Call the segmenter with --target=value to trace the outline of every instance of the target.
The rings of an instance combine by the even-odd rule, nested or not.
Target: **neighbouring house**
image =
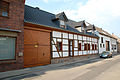
[[[24,46],[23,29],[24,25],[23,27],[24,21],[23,23],[24,19],[24,0],[0,0],[0,72],[2,71],[6,71],[15,69],[19,69],[23,68],[23,52]]]
[[[67,62],[71,61],[84,59],[96,57],[98,53],[98,38],[100,38],[96,35],[93,35],[91,32],[87,33],[80,32],[76,29],[72,27],[73,25],[68,21],[70,21],[67,17],[64,12],[60,13],[56,15],[42,10],[38,8],[34,8],[26,5],[25,8],[24,28],[24,67],[30,67],[42,65],[58,63]],[[74,23],[75,24],[74,27],[75,26],[78,24]],[[78,25],[79,26],[79,23]]]
[[[112,36],[117,39],[117,50],[119,54],[120,52],[120,38],[114,34],[112,32]]]
[[[92,32],[98,36],[99,36],[99,53],[102,53],[104,51],[109,51],[113,53],[114,54],[118,53],[117,52],[117,39],[115,38],[110,34],[106,31],[101,28],[99,28],[95,26],[88,23],[90,25],[88,26],[87,27],[87,32]]]

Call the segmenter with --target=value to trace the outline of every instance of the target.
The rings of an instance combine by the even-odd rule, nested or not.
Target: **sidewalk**
[[[41,71],[46,70],[55,70],[53,69],[58,67],[65,66],[70,66],[74,64],[81,63],[81,65],[84,65],[90,63],[96,62],[104,59],[100,59],[99,57],[95,58],[83,60],[80,60],[72,62],[66,63],[52,64],[47,65],[43,66],[32,67],[30,68],[26,68],[18,70],[14,70],[5,72],[0,72],[0,80],[3,79],[13,77],[27,74]],[[118,54],[113,56],[116,57],[118,55],[120,54]]]
[[[18,70],[14,70],[5,72],[0,72],[0,80],[3,79],[16,76],[23,75],[31,73],[40,71],[45,70],[46,70],[58,67],[67,65],[74,64],[79,62],[80,63],[86,62],[87,63],[91,61],[93,61],[94,62],[99,60],[96,60],[100,58],[94,58],[92,59],[87,59],[83,61],[84,60],[80,60],[72,62],[66,63],[52,64],[47,65],[43,66],[32,67],[30,68],[26,68]]]

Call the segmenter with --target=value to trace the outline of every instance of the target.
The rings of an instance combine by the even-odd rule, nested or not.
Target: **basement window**
[[[57,42],[57,47],[59,51],[62,51],[62,42]]]
[[[7,17],[8,17],[9,7],[9,3],[4,1],[0,0],[0,16]]]

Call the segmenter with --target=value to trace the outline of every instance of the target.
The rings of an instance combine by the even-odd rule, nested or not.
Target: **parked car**
[[[100,54],[100,58],[112,58],[112,53],[107,51],[105,51]]]

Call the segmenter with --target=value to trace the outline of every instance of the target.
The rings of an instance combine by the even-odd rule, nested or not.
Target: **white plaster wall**
[[[68,46],[63,45],[63,51],[66,50],[68,50]]]
[[[78,40],[82,40],[82,36],[79,35],[78,38]]]
[[[68,33],[63,33],[63,38],[68,38]]]
[[[58,52],[53,52],[53,58],[55,58],[59,57]]]
[[[76,40],[74,40],[74,47],[78,47],[78,41]]]
[[[63,44],[68,44],[68,40],[67,39],[63,39]]]
[[[86,36],[83,36],[83,40],[86,40]]]
[[[78,51],[74,51],[74,56],[77,56],[79,54]]]
[[[100,36],[99,41],[99,53],[103,53],[101,52],[106,51],[106,41],[109,41],[110,45],[110,52],[111,50],[111,44],[110,37],[109,37],[99,34],[99,38]],[[103,37],[102,49],[100,46],[101,42],[101,37]],[[103,49],[103,43],[105,47]]]
[[[111,41],[111,51],[114,52],[114,51],[117,52],[117,40],[112,38],[110,39]],[[116,45],[116,49],[112,50],[112,45]]]
[[[53,37],[56,37],[61,38],[61,32],[53,31]]]
[[[77,39],[77,35],[74,35],[74,39]]]
[[[73,34],[69,34],[69,39],[73,39]]]
[[[57,51],[56,47],[54,46],[56,45],[52,45],[52,51]]]
[[[56,45],[57,41],[56,43],[56,38],[53,38],[53,39]],[[53,44],[54,44],[54,43],[53,42]]]
[[[82,55],[82,51],[79,51],[79,55]]]
[[[67,57],[69,55],[68,52],[63,52],[63,57]]]

